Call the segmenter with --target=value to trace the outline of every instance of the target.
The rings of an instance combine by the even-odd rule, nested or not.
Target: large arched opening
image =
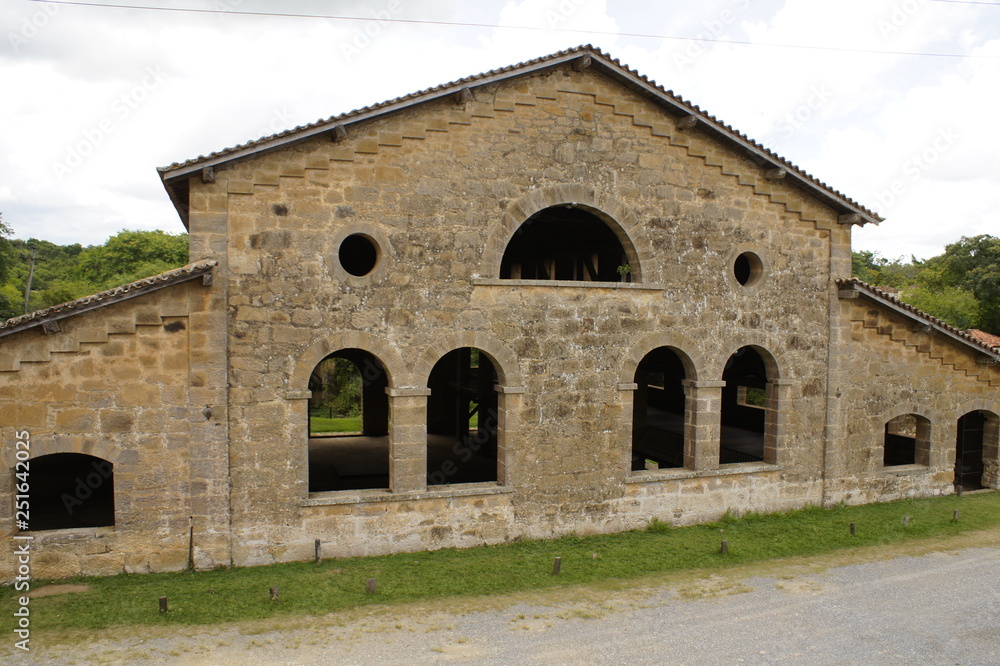
[[[427,484],[436,485],[498,481],[498,428],[500,423],[497,384],[497,374],[494,364],[487,354],[478,348],[464,347],[447,353],[433,366],[428,381],[430,392],[427,404]]]
[[[660,347],[648,353],[638,365],[634,378],[636,389],[633,395],[632,470],[671,468],[683,467],[685,462],[685,412],[686,400],[683,382],[686,378],[684,365],[676,352],[668,347]]]
[[[343,349],[330,354],[316,365],[310,377],[308,464],[310,492],[375,488],[389,488],[389,404],[386,392],[387,376],[384,366],[373,354],[359,349]]]
[[[637,268],[632,266],[622,242],[608,223],[596,214],[577,206],[568,204],[548,207],[536,212],[520,225],[508,243],[501,261],[499,278],[504,279],[560,280],[575,281],[630,281]]]
[[[720,438],[720,464],[756,462],[777,462],[776,423],[778,405],[777,394],[773,373],[761,352],[753,347],[746,346],[739,349],[728,359],[723,374]]]

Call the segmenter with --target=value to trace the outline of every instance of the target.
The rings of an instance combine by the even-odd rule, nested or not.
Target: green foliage
[[[502,545],[367,557],[358,557],[225,570],[160,574],[139,574],[73,579],[90,587],[84,592],[32,599],[32,628],[47,640],[58,640],[57,631],[93,631],[115,626],[193,625],[327,613],[359,607],[483,595],[497,595],[585,584],[616,587],[624,581],[694,570],[700,575],[749,563],[930,538],[936,539],[1000,527],[1000,492],[978,494],[825,509],[812,507],[784,513],[749,513],[738,519],[733,512],[714,524],[670,528],[664,521],[652,520],[647,529],[608,535],[586,536],[572,535],[555,540],[514,542]],[[10,618],[22,593],[9,586],[0,591],[0,612]],[[365,580],[378,579],[378,594],[365,594]],[[160,615],[157,602],[159,596],[169,597],[170,611]],[[269,601],[268,587],[280,587],[281,603]],[[554,557],[561,557],[561,575],[552,576]],[[720,554],[720,541],[729,541],[729,554]],[[41,589],[47,582],[35,580],[31,589]],[[960,509],[961,520],[952,521],[955,509]],[[857,534],[853,537],[848,526],[857,524]],[[912,517],[904,526],[903,515]]]
[[[906,302],[960,329],[978,328],[995,333],[1000,332],[1000,239],[987,235],[980,235],[971,238],[963,237],[957,242],[948,245],[942,254],[922,262],[914,258],[907,262],[899,259],[889,260],[870,251],[854,252],[852,266],[855,276],[874,286],[893,287],[900,290],[899,297]]]
[[[15,259],[12,249],[10,239],[12,235],[12,229],[4,221],[0,212],[0,283],[6,281],[12,265]],[[3,309],[3,302],[0,300],[0,309]]]
[[[30,269],[32,249],[35,249],[35,266],[32,278],[29,311],[45,308],[95,293],[182,266],[187,262],[188,238],[186,234],[171,235],[161,231],[123,231],[110,238],[104,245],[84,248],[79,244],[61,246],[44,240],[35,239],[6,241],[0,228],[0,277],[4,271],[4,244],[11,260],[6,265],[6,277],[0,278],[0,319],[22,314],[24,293]]]

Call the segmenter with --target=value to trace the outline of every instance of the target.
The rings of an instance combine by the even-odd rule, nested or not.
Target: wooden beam
[[[210,166],[206,166],[201,170],[201,174],[202,182],[207,184],[210,183],[215,183],[215,174],[214,167]]]
[[[473,97],[471,89],[467,87],[462,87],[455,95],[455,100],[456,104],[463,104],[472,100]]]
[[[592,65],[592,59],[590,54],[585,54],[574,61],[572,66],[575,71],[582,71],[588,68]]]
[[[677,122],[677,128],[682,131],[690,129],[696,126],[698,122],[698,117],[695,115],[688,115]]]
[[[340,142],[345,138],[347,134],[346,129],[343,124],[338,124],[332,129],[331,136],[332,141],[336,142]]]
[[[840,289],[838,292],[838,297],[841,299],[855,299],[859,297],[859,293],[853,289]]]
[[[770,168],[765,171],[765,178],[768,180],[777,180],[784,179],[788,172],[783,168]]]
[[[843,214],[839,215],[838,220],[839,224],[848,225],[861,224],[863,223],[862,219],[860,215],[856,213],[851,213],[849,214]]]
[[[50,321],[45,321],[43,324],[43,330],[45,334],[52,334],[60,332],[60,327],[58,321],[52,320]]]

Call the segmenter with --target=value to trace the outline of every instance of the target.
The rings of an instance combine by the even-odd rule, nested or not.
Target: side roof
[[[206,284],[211,284],[213,268],[218,264],[214,260],[192,264],[101,292],[0,322],[0,337],[37,327],[45,327],[47,332],[58,330],[56,323],[60,320],[159,290],[177,284],[199,278]]]
[[[695,128],[748,157],[765,170],[780,170],[785,180],[837,210],[842,224],[878,224],[883,218],[707,112],[593,46],[585,45],[528,61],[464,78],[295,128],[158,169],[162,181],[184,224],[188,224],[188,177],[193,174],[284,147],[328,132],[339,138],[345,136],[351,125],[452,95],[467,93],[467,89],[524,76],[565,65],[578,69],[591,68],[657,104],[689,130]]]
[[[935,317],[904,302],[897,297],[855,278],[836,280],[842,298],[862,297],[869,301],[919,324],[926,326],[958,344],[970,348],[987,357],[995,363],[1000,363],[1000,349],[996,349],[983,340],[965,331],[960,330]]]

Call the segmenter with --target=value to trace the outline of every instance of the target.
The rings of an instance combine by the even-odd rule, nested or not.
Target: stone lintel
[[[285,399],[288,400],[311,399],[312,395],[312,391],[306,389],[302,390],[291,390],[285,392]]]
[[[502,386],[498,385],[494,386],[494,390],[499,393],[504,394],[522,394],[526,392],[526,388],[523,386]]]
[[[723,388],[727,385],[726,381],[693,380],[692,380],[683,380],[682,383],[683,386],[697,389],[702,388]]]

